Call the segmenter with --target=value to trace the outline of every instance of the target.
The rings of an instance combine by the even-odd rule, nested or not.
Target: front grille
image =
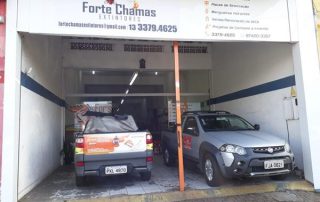
[[[284,146],[276,146],[272,147],[259,147],[253,148],[253,152],[256,153],[266,153],[270,154],[282,152],[284,151]],[[267,150],[272,149],[272,152],[270,152]]]

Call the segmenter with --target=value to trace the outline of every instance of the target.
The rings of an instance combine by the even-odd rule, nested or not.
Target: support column
[[[21,58],[21,41],[16,29],[17,23],[17,0],[9,0],[7,3],[6,33],[5,66],[4,100],[4,116],[3,139],[3,145],[2,158],[3,162],[2,167],[1,201],[8,201],[13,202],[17,201],[18,191],[18,169],[19,135],[20,122],[19,118],[20,114],[20,84],[21,64],[20,66]]]
[[[179,57],[178,46],[179,46],[178,42],[173,42],[174,52],[175,75],[175,79],[176,99],[176,117],[177,133],[178,151],[179,171],[179,179],[180,191],[183,192],[185,187],[184,176],[184,172],[183,153],[182,132],[181,123],[181,106],[180,87],[180,80],[179,73],[180,69],[179,64]]]
[[[296,0],[299,43],[293,45],[293,50],[294,66],[299,106],[300,128],[301,130],[304,165],[305,179],[313,183],[316,190],[320,190],[320,174],[319,170],[320,166],[319,154],[320,138],[320,80],[320,72],[318,56],[316,34],[315,29],[315,25],[311,0]]]

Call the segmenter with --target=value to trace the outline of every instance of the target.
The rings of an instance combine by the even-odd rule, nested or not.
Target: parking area
[[[125,196],[150,194],[159,193],[167,193],[174,192],[179,190],[179,183],[177,167],[167,167],[163,164],[161,156],[156,156],[152,173],[152,177],[150,181],[141,181],[141,180],[138,174],[114,176],[102,178],[89,178],[88,186],[81,188],[76,187],[74,180],[74,171],[72,166],[65,166],[61,167],[23,198],[19,201],[27,202],[64,201],[78,199],[93,199]],[[242,180],[238,179],[226,181],[222,187],[214,188],[207,186],[204,178],[198,169],[194,165],[186,163],[185,175],[186,187],[186,191],[194,190],[198,190],[233,189],[233,187],[239,189],[243,186],[252,185],[264,185],[270,183],[269,178],[254,178]],[[292,175],[284,181],[276,182],[281,184],[281,186],[287,182],[302,181],[296,176]]]
[[[140,152],[144,155],[133,156],[135,166],[141,168],[152,159],[150,151],[160,152],[160,143],[168,148],[168,154],[174,153],[177,147],[176,141],[172,137],[176,137],[177,101],[175,90],[175,76],[172,43],[165,41],[122,40],[97,38],[97,39],[25,34],[23,45],[23,69],[21,75],[21,114],[19,147],[18,198],[24,201],[44,201],[111,197],[123,195],[158,193],[171,193],[179,190],[178,167],[168,168],[164,167],[159,156],[155,157],[151,179],[148,183],[141,180],[138,173],[128,176],[89,179],[90,186],[83,188],[76,188],[72,163],[78,166],[78,179],[83,175],[82,171],[89,173],[97,172],[97,168],[122,166],[133,163],[129,153]],[[297,169],[303,170],[302,134],[300,132],[298,106],[292,55],[292,45],[280,43],[213,43],[181,42],[180,47],[176,46],[176,53],[179,53],[181,64],[180,75],[180,110],[189,116],[182,124],[183,153],[197,161],[201,151],[200,142],[204,142],[203,137],[213,137],[206,142],[226,153],[228,147],[227,158],[221,160],[220,165],[228,164],[232,173],[246,171],[241,167],[245,162],[237,159],[233,160],[232,148],[238,151],[237,155],[245,156],[245,151],[251,151],[263,159],[255,165],[253,175],[262,170],[287,168],[288,163],[278,159],[282,151],[293,151]],[[111,136],[106,137],[109,130],[100,129],[92,132],[91,137],[82,134],[90,115],[86,116],[84,112],[104,113],[121,119],[122,115],[131,115],[140,131],[144,131],[143,135],[127,137]],[[198,171],[187,166],[185,177],[187,190],[215,190],[208,187],[205,179]],[[260,183],[275,183],[268,178],[262,178],[228,182],[223,183],[223,187],[249,185]],[[237,115],[248,121],[244,126],[226,128],[229,123],[240,123],[235,121],[227,121],[223,114],[227,116]],[[83,49],[82,44],[96,45],[107,48],[102,50]],[[205,112],[215,116],[219,115],[218,119],[199,119]],[[32,50],[48,60],[39,61],[38,55],[33,57]],[[221,130],[225,135],[215,138],[215,130]],[[99,143],[97,148],[89,148],[89,144]],[[209,170],[211,162],[205,161]],[[195,117],[192,111],[196,111],[199,117]],[[142,149],[138,143],[145,142]],[[71,164],[68,168],[60,165]],[[152,134],[153,143],[149,142]],[[104,151],[97,155],[96,151]],[[40,168],[36,173],[34,168]],[[230,167],[234,160],[234,167]]]

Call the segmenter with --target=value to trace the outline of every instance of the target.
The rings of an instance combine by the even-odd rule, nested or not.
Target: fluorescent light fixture
[[[158,75],[158,72],[155,72],[155,75]]]
[[[130,93],[129,92],[129,89],[127,89],[125,93],[126,94]]]
[[[124,99],[122,99],[121,102],[122,105],[124,103]]]
[[[133,75],[133,76],[129,84],[131,87],[134,82],[138,75],[138,74],[136,71]]]
[[[96,73],[93,69],[92,74],[92,75],[96,75],[94,74]]]

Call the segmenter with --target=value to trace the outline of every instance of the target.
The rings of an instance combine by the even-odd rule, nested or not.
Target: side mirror
[[[259,124],[255,124],[254,126],[255,130],[260,130],[260,125]]]
[[[198,136],[199,136],[199,130],[198,132],[197,128],[189,127],[190,128],[186,128],[191,132],[192,132],[193,135]]]

